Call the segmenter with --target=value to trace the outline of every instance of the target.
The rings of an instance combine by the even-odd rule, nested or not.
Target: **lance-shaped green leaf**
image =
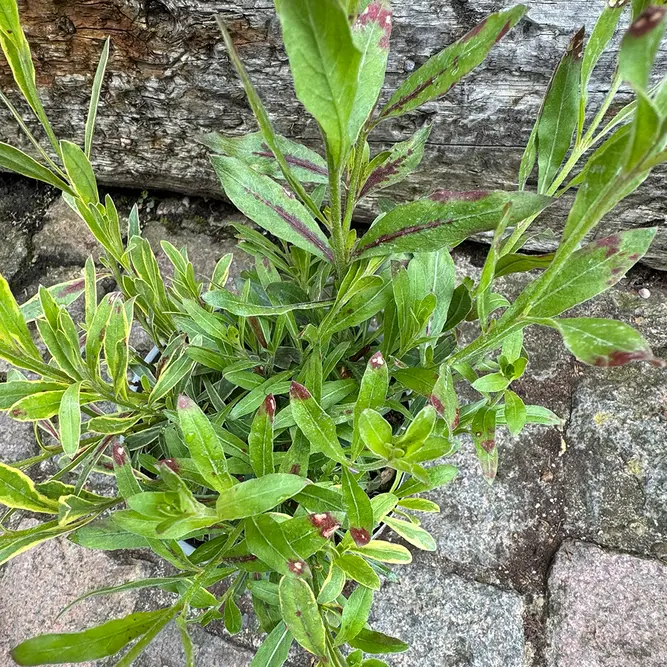
[[[361,381],[358,397],[354,409],[354,431],[352,453],[353,460],[359,456],[364,444],[361,438],[359,428],[359,422],[364,409],[378,409],[385,401],[389,383],[389,378],[387,365],[382,353],[378,351],[371,356]]]
[[[385,563],[394,564],[408,564],[412,562],[412,556],[409,550],[402,545],[397,544],[380,540],[371,540],[368,544],[360,547],[355,547],[354,551],[370,559]]]
[[[17,380],[0,383],[0,410],[6,410],[23,398],[33,395],[38,395],[50,391],[63,391],[67,388],[66,385],[53,382],[34,381],[22,380]]]
[[[269,568],[281,574],[292,574],[296,576],[310,576],[310,569],[308,565],[296,551],[282,530],[280,523],[267,514],[263,514],[245,521],[246,538],[248,551],[257,558]]]
[[[237,158],[212,156],[212,163],[227,195],[234,205],[252,220],[275,236],[328,261],[333,261],[333,252],[325,236],[307,210],[300,202],[290,196],[284,188],[267,176],[256,172]]]
[[[422,550],[433,551],[437,550],[437,544],[432,536],[425,530],[415,524],[392,517],[385,517],[384,523],[405,540],[414,546]]]
[[[85,282],[83,278],[79,278],[52,286],[47,289],[47,290],[57,305],[64,306],[68,306],[79,298],[84,291],[85,287]],[[20,308],[21,313],[26,323],[33,321],[43,316],[42,308],[39,294],[37,294],[21,305]]]
[[[537,317],[552,317],[594,297],[617,283],[637,261],[643,257],[649,248],[656,234],[656,228],[641,228],[627,231],[594,241],[573,254],[551,283],[548,290],[534,302],[530,309],[530,315]]]
[[[583,49],[584,29],[582,28],[572,37],[566,52],[556,70],[548,88],[537,129],[538,192],[543,193],[547,191],[553,179],[570,147],[572,139],[578,120],[580,85]]]
[[[126,450],[120,442],[115,442],[112,446],[112,459],[117,488],[122,498],[126,500],[142,492],[142,489],[135,477],[133,468],[130,459]]]
[[[270,510],[296,495],[306,486],[307,480],[299,476],[285,473],[272,473],[261,478],[251,479],[224,490],[219,497],[216,506],[219,519],[229,521],[258,515]]]
[[[115,392],[121,395],[127,392],[127,372],[129,360],[129,347],[130,319],[126,306],[120,298],[116,298],[111,305],[111,310],[104,333],[104,353],[109,374],[112,378]],[[132,301],[127,304],[131,307]]]
[[[6,279],[0,275],[0,342],[13,349],[19,346],[33,358],[41,360],[41,356],[34,343],[32,337]]]
[[[347,577],[368,588],[379,591],[381,583],[377,574],[373,568],[359,555],[347,553],[337,558],[334,562],[337,567],[344,571]]]
[[[20,665],[34,665],[83,662],[100,659],[113,655],[132,642],[146,633],[171,610],[162,609],[150,612],[136,612],[121,619],[113,620],[81,632],[54,634],[45,634],[26,640],[13,649],[11,653],[13,659]]]
[[[284,175],[279,164],[261,132],[247,134],[239,137],[227,137],[217,133],[206,134],[200,141],[216,153],[237,158],[247,164],[256,171],[276,179],[283,179]],[[319,154],[303,145],[276,134],[275,140],[292,172],[302,183],[315,183],[322,184],[328,182],[328,174],[326,162]]]
[[[369,543],[374,525],[374,518],[373,507],[367,494],[361,487],[352,473],[345,467],[343,471],[342,489],[345,506],[350,526],[350,534],[356,545],[361,546]]]
[[[259,648],[249,667],[282,667],[286,661],[293,641],[293,636],[287,627],[284,621],[280,621],[265,639]]]
[[[429,252],[445,247],[454,247],[473,234],[494,229],[502,219],[507,204],[512,204],[509,216],[509,224],[514,224],[542,211],[552,200],[547,197],[527,192],[462,192],[436,191],[430,197],[395,207],[392,211],[378,218],[359,242],[355,253],[358,258],[407,252]]]
[[[99,200],[97,185],[93,170],[89,160],[83,150],[73,143],[68,141],[61,141],[60,143],[63,161],[70,181],[78,194],[86,204],[97,204]]]
[[[526,272],[538,269],[546,269],[551,263],[555,254],[553,253],[542,255],[527,255],[515,253],[503,255],[498,261],[495,268],[495,278],[514,273]]]
[[[53,186],[71,195],[75,194],[67,183],[62,180],[48,169],[23,152],[7,144],[0,142],[0,166],[8,170],[26,177],[41,181]]]
[[[39,492],[30,478],[24,472],[0,462],[0,504],[13,508],[42,513],[56,514],[58,510],[58,503]]]
[[[664,6],[650,6],[644,10],[642,14],[636,18],[626,33],[622,41],[619,54],[619,71],[623,79],[639,89],[645,89],[648,85],[650,74],[665,28],[665,14],[667,10]]]
[[[115,414],[101,416],[93,418],[86,422],[85,426],[88,431],[107,435],[112,434],[121,434],[125,432],[142,418],[141,414],[127,416],[123,416],[122,413],[113,413]]]
[[[261,477],[274,472],[275,466],[274,462],[273,441],[274,436],[273,425],[276,408],[276,403],[273,395],[269,394],[258,410],[253,420],[248,438],[248,453],[251,465],[256,476]]]
[[[393,185],[403,180],[418,167],[422,160],[425,146],[431,131],[431,125],[425,125],[408,140],[394,145],[388,154],[380,154],[379,159],[374,159],[368,166],[365,181],[361,189],[360,196],[363,197],[371,193]]]
[[[614,2],[606,3],[594,27],[590,37],[586,45],[583,57],[581,75],[581,90],[579,120],[580,129],[583,125],[588,97],[588,87],[592,73],[603,53],[612,39],[627,0],[614,0]]]
[[[482,472],[485,479],[490,486],[493,482],[497,474],[498,462],[498,450],[496,442],[496,411],[483,405],[474,415],[471,426],[471,433]]]
[[[359,66],[358,85],[350,119],[350,140],[354,143],[361,128],[368,118],[375,107],[384,82],[392,24],[392,14],[389,0],[371,0],[363,11],[361,11],[352,27],[353,42],[362,55]]]
[[[74,455],[78,449],[81,430],[81,420],[80,395],[81,383],[71,384],[63,394],[60,404],[59,409],[60,440],[64,451],[70,457]]]
[[[358,635],[360,631],[364,628],[368,621],[373,601],[373,591],[363,586],[358,586],[352,593],[345,603],[343,610],[340,627],[335,640],[336,645],[341,645],[348,642]]]
[[[284,575],[279,584],[280,606],[283,618],[293,637],[304,649],[320,658],[327,660],[326,631],[315,596],[308,582],[302,578],[290,575]]]
[[[224,450],[215,430],[208,418],[192,399],[185,395],[178,397],[177,408],[179,423],[186,444],[197,467],[204,478],[213,488],[221,492],[226,491],[233,484],[228,472]]]
[[[289,58],[297,97],[322,128],[335,165],[339,165],[355,137],[350,135],[350,123],[353,106],[359,83],[361,53],[354,43],[346,12],[338,0],[280,0],[276,5],[282,27],[284,44]]]
[[[321,407],[312,396],[306,387],[296,382],[292,382],[290,390],[290,402],[292,414],[299,428],[310,442],[313,450],[321,452],[335,461],[345,464],[347,460],[338,438],[334,421]]]
[[[360,649],[365,653],[372,654],[399,653],[409,650],[409,645],[399,639],[383,634],[383,633],[367,629],[363,629],[354,639],[349,642],[352,647]]]
[[[506,422],[511,434],[515,436],[520,433],[527,421],[527,413],[525,404],[517,394],[509,390],[504,393],[505,405],[505,409],[504,414]]]
[[[432,99],[442,96],[454,85],[482,62],[491,49],[520,19],[526,11],[526,6],[518,5],[512,9],[492,14],[456,42],[428,60],[424,65],[413,73],[397,90],[380,113],[381,119],[402,115]]]
[[[391,426],[376,410],[370,409],[364,409],[360,416],[358,426],[361,440],[368,448],[371,451],[379,457],[389,459],[391,455],[392,430]]]
[[[226,290],[222,289],[207,292],[203,295],[204,301],[215,307],[235,315],[243,317],[250,317],[273,316],[282,315],[297,310],[307,310],[325,307],[331,305],[331,301],[318,301],[271,306],[259,305],[250,303]]]
[[[594,366],[606,367],[623,365],[633,361],[653,361],[659,363],[654,357],[649,345],[637,331],[624,323],[612,320],[593,318],[570,318],[551,321],[551,325],[559,330],[568,349],[576,358],[584,363]]]
[[[342,592],[346,582],[346,574],[338,567],[332,563],[326,576],[323,582],[317,599],[320,604],[327,604],[337,599]]]

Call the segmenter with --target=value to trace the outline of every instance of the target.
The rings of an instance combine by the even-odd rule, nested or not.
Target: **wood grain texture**
[[[23,0],[20,4],[25,27],[37,61],[38,80],[47,110],[60,136],[81,140],[92,78],[105,36],[112,37],[112,52],[99,115],[94,150],[95,167],[104,183],[123,186],[162,189],[217,196],[220,190],[203,148],[194,141],[197,135],[213,130],[239,134],[256,129],[239,82],[231,69],[215,27],[214,15],[221,12],[230,26],[241,55],[280,132],[319,148],[318,128],[296,102],[271,0]],[[485,64],[444,97],[400,119],[380,125],[372,136],[372,148],[379,151],[392,141],[405,139],[426,122],[434,123],[423,165],[410,181],[394,190],[397,197],[412,197],[436,188],[450,189],[511,188],[515,182],[519,161],[551,72],[572,33],[583,23],[590,30],[603,4],[601,0],[534,0],[527,17],[494,49]],[[410,71],[424,62],[431,54],[458,38],[488,13],[514,4],[508,0],[393,0],[395,20],[385,94],[390,94]],[[664,169],[604,220],[604,231],[655,223],[662,228],[648,260],[654,266],[667,269],[666,182]],[[604,94],[614,65],[612,57],[604,56],[593,77],[591,103],[594,107]],[[0,114],[0,137],[13,143],[22,142],[14,124],[5,113]],[[563,207],[559,205],[544,216],[542,227],[557,230],[563,225]],[[13,89],[5,63],[0,68],[0,85],[4,91]],[[667,71],[667,51],[660,52],[658,70]],[[539,239],[534,247],[553,247],[555,239]],[[361,211],[361,218],[370,219],[371,210]]]

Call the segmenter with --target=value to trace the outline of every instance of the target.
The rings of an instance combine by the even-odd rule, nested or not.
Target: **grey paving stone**
[[[562,547],[555,560],[549,581],[549,606],[547,667],[663,667],[667,662],[667,615],[664,610],[667,596],[667,566],[658,562],[605,551],[596,546],[579,542],[569,542]]]
[[[376,629],[409,642],[412,648],[404,653],[390,657],[388,661],[393,667],[524,667],[525,646],[523,624],[524,601],[517,594],[443,573],[436,564],[417,566],[408,566],[400,569],[401,583],[383,585],[372,614],[372,626]]]

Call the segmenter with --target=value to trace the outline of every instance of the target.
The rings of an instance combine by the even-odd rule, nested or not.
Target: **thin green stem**
[[[330,158],[329,161],[330,216],[330,220],[332,236],[331,240],[333,246],[336,269],[339,277],[342,277],[347,263],[346,254],[346,240],[343,227],[342,214],[341,169],[340,166],[335,166]]]

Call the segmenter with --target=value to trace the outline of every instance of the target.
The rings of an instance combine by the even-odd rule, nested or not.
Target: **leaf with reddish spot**
[[[550,324],[559,330],[562,335],[566,347],[578,360],[589,365],[603,367],[624,365],[633,361],[648,361],[660,364],[660,360],[656,360],[647,342],[635,329],[619,321],[595,318],[567,318],[569,319],[552,320]]]
[[[355,403],[354,412],[354,431],[352,447],[352,459],[355,460],[363,450],[364,444],[360,436],[359,421],[364,410],[378,408],[385,402],[389,384],[389,377],[387,365],[382,353],[378,351],[371,356],[361,381],[358,397]]]
[[[276,408],[276,403],[273,395],[269,394],[258,410],[253,420],[248,438],[249,459],[255,475],[259,477],[273,473],[275,468],[273,446],[274,432],[273,425]]]
[[[358,258],[407,252],[434,251],[444,247],[454,247],[473,234],[494,229],[503,218],[506,205],[511,204],[509,224],[514,224],[540,212],[552,202],[551,198],[527,192],[497,192],[482,193],[473,200],[464,192],[457,199],[453,193],[447,193],[444,202],[439,192],[430,197],[398,206],[376,220],[367,233],[360,239],[355,253]]]
[[[651,6],[636,18],[626,33],[622,41],[619,54],[619,72],[623,79],[631,84],[636,88],[645,89],[648,84],[652,66],[656,57],[665,28],[665,16],[667,9],[663,6]]]
[[[52,286],[46,289],[58,305],[66,307],[75,302],[83,293],[85,289],[85,282],[83,278],[79,278]],[[39,294],[37,294],[21,305],[20,308],[21,313],[26,323],[33,321],[43,316],[43,313]],[[97,279],[101,278],[101,274],[97,274]]]
[[[361,128],[372,112],[376,104],[384,82],[392,25],[392,13],[389,0],[371,0],[367,7],[361,12],[352,27],[352,36],[354,44],[361,54],[359,69],[358,85],[350,119],[350,139],[354,144]]]
[[[536,317],[552,317],[594,297],[618,282],[627,272],[648,250],[657,232],[657,228],[638,228],[596,240],[574,253],[569,259],[550,284],[549,289],[531,306],[530,315]]]
[[[255,171],[237,158],[217,156],[211,156],[212,163],[227,195],[234,205],[252,220],[275,236],[328,261],[333,262],[333,252],[326,237],[308,211],[299,201],[288,196],[284,188],[270,178]]]
[[[368,165],[359,197],[363,197],[371,193],[393,185],[405,179],[412,171],[418,167],[422,160],[425,146],[431,131],[431,125],[425,125],[408,140],[394,145],[388,154],[382,153]]]
[[[367,494],[361,487],[355,476],[347,469],[343,469],[342,486],[343,499],[349,522],[350,530],[350,534],[354,542],[359,546],[363,546],[369,542],[371,538],[371,533],[374,527],[374,514],[371,502]]]
[[[333,460],[343,464],[347,462],[346,457],[338,438],[334,421],[321,407],[311,395],[306,387],[296,382],[292,382],[290,390],[290,404],[293,418],[299,428],[309,441],[313,450],[321,452]]]
[[[471,433],[476,450],[477,455],[485,480],[491,485],[495,479],[497,473],[498,463],[498,451],[495,438],[496,422],[496,410],[483,405],[474,415],[471,426]]]
[[[399,88],[390,99],[380,114],[381,119],[402,115],[444,94],[454,85],[482,62],[490,50],[503,35],[520,20],[527,8],[521,4],[509,10],[498,12],[491,15],[456,42],[428,60],[425,64],[411,75]]]
[[[237,137],[227,137],[215,132],[203,136],[200,141],[215,153],[240,159],[256,171],[276,179],[283,179],[284,176],[279,164],[261,132],[252,133]],[[326,162],[320,155],[303,145],[276,134],[275,139],[283,155],[293,174],[303,183],[328,183],[328,174]]]
[[[208,418],[195,402],[186,395],[180,395],[177,401],[177,411],[179,423],[186,445],[196,466],[202,476],[213,489],[224,492],[234,484],[227,470],[226,456],[221,442]]]
[[[279,585],[280,609],[284,620],[289,630],[298,643],[306,650],[323,660],[323,662],[328,662],[327,654],[326,631],[315,596],[308,582],[299,577],[284,575]]]

